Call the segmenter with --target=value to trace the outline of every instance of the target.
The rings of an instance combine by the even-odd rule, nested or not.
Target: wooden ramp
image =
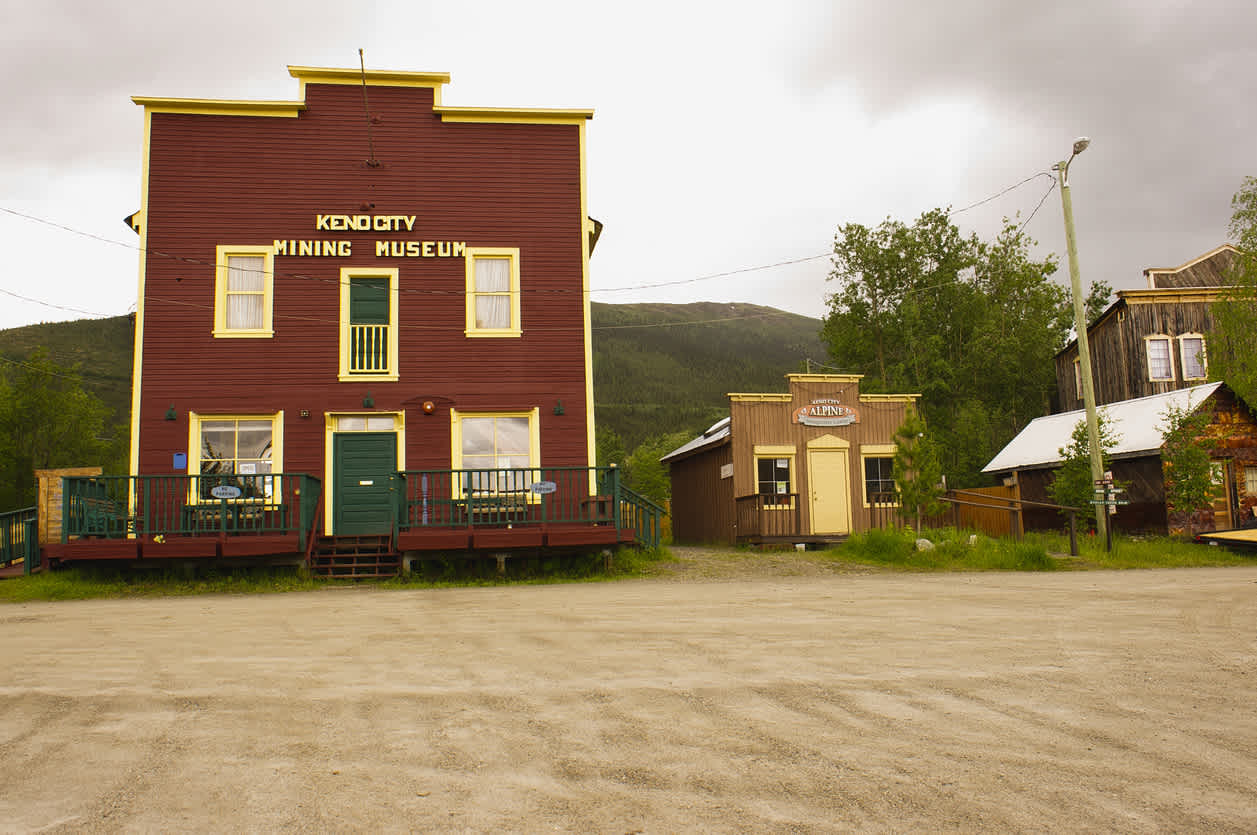
[[[1196,540],[1204,543],[1224,545],[1238,549],[1257,550],[1257,528],[1236,529],[1203,533],[1196,536]]]

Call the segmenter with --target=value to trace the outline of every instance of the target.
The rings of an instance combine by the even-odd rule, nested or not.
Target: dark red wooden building
[[[289,67],[301,90],[294,101],[226,101],[136,97],[146,122],[140,209],[129,219],[141,240],[129,478],[123,494],[106,480],[67,485],[68,541],[107,508],[103,525],[116,547],[121,530],[142,556],[200,552],[212,538],[217,555],[274,551],[277,537],[295,537],[300,548],[338,547],[332,537],[378,537],[390,553],[436,549],[504,551],[621,542],[636,521],[613,472],[595,469],[588,262],[600,225],[587,216],[584,129],[593,111],[452,107],[441,104],[448,74]]]

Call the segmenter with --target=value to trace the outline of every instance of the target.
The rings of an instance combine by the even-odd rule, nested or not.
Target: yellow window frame
[[[753,448],[753,460],[752,471],[754,479],[755,494],[759,494],[759,460],[765,460],[788,459],[789,488],[787,493],[797,495],[796,482],[797,475],[796,458],[796,447],[792,445],[766,445],[756,444]],[[793,499],[786,502],[767,503],[767,498],[763,510],[793,510],[795,506]]]
[[[1148,371],[1148,382],[1175,382],[1176,376],[1173,342],[1171,337],[1165,334],[1152,334],[1144,337],[1145,355]],[[1165,343],[1169,372],[1167,377],[1153,377],[1152,358],[1150,349],[1153,342],[1161,342]]]
[[[889,458],[893,459],[896,449],[896,444],[861,444],[860,449],[860,473],[862,488],[862,495],[863,507],[867,508],[876,507],[898,507],[900,502],[881,502],[871,503],[869,497],[866,464],[866,460],[872,458],[884,459]]]
[[[462,419],[467,418],[527,418],[529,425],[529,469],[535,471],[533,475],[534,480],[540,480],[540,407],[535,407],[530,410],[502,411],[471,411],[461,412],[454,408],[450,408],[451,428],[451,469],[463,471],[462,450],[463,443],[462,430]],[[461,498],[456,480],[451,478],[451,491],[455,499]],[[538,503],[541,495],[529,493],[528,498],[529,503]]]
[[[283,425],[284,411],[267,414],[204,414],[196,412],[189,412],[189,427],[187,472],[190,477],[187,504],[202,504],[211,501],[200,498],[196,489],[201,470],[201,437],[202,423],[210,421],[269,421],[271,425],[271,474],[277,476],[283,472]],[[282,502],[281,488],[282,479],[276,477],[273,482],[273,493],[268,499],[268,504],[278,504]]]
[[[1175,337],[1178,344],[1180,365],[1183,380],[1205,380],[1208,376],[1208,359],[1206,337],[1200,333],[1185,333]],[[1188,357],[1184,342],[1189,339],[1198,339],[1200,343],[1200,362],[1202,374],[1195,376],[1188,376]]]
[[[465,333],[466,337],[518,337],[522,335],[520,312],[520,251],[518,247],[466,247],[465,252],[466,312]],[[508,291],[487,293],[477,292],[475,281],[475,266],[477,258],[510,259],[510,285]],[[510,300],[511,322],[508,328],[479,328],[476,323],[476,299],[481,296],[508,296]]]
[[[357,267],[341,267],[339,275],[339,357],[338,379],[342,382],[377,381],[397,381],[399,377],[399,315],[398,311],[399,293],[399,270],[395,268]],[[388,343],[389,369],[388,373],[351,373],[350,368],[351,351],[350,294],[352,278],[387,278],[389,282],[389,306]]]
[[[273,338],[274,264],[273,248],[269,245],[220,245],[216,247],[215,264],[215,296],[213,336],[217,338]],[[263,296],[263,323],[261,328],[229,328],[227,321],[227,305],[229,281],[229,259],[233,256],[254,257],[263,256],[264,289],[256,294]]]

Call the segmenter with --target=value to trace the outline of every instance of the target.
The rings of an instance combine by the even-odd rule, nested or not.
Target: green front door
[[[390,478],[396,469],[396,436],[392,433],[351,432],[334,434],[333,439],[334,467],[334,484],[333,503],[334,509],[333,530],[334,534],[388,534],[392,528],[392,495],[390,491]]]

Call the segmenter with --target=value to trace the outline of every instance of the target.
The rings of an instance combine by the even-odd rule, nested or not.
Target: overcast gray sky
[[[1049,168],[1082,133],[1094,142],[1070,167],[1082,274],[1120,288],[1141,286],[1143,268],[1178,265],[1225,241],[1231,197],[1245,176],[1257,174],[1257,5],[1248,1],[1058,0],[1051,3],[909,0],[750,3],[428,2],[424,0],[183,3],[179,0],[0,0],[0,77],[4,78],[0,147],[0,329],[40,321],[123,314],[134,309],[138,252],[122,218],[138,208],[142,111],[129,96],[295,99],[299,92],[287,64],[354,68],[363,47],[368,68],[450,72],[446,105],[594,107],[588,134],[589,212],[607,225],[591,264],[595,302],[741,300],[819,317],[825,313],[829,251],[838,225],[912,219],[934,206],[966,207]],[[1060,199],[1045,175],[954,218],[962,229],[992,237],[1003,216],[1033,216],[1027,227],[1041,254],[1064,252]],[[811,258],[790,266],[744,269]]]

